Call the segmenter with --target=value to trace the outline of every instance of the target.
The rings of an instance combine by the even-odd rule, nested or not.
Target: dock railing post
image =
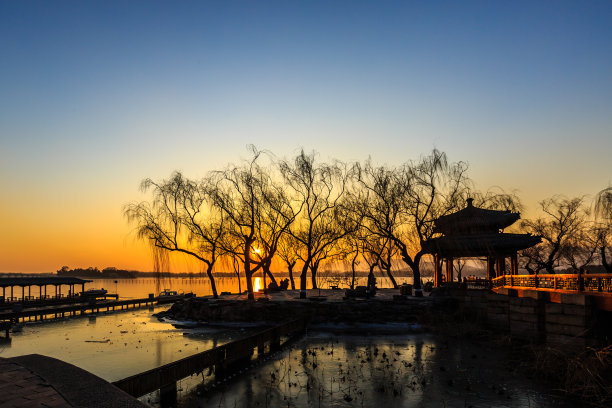
[[[173,384],[166,385],[160,388],[160,406],[164,408],[167,407],[175,406],[177,401],[177,387],[176,382],[171,383]]]
[[[277,351],[279,350],[281,346],[280,341],[280,336],[278,328],[274,330],[272,339],[270,345],[270,351]]]

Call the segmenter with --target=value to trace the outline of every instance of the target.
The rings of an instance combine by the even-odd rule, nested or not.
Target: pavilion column
[[[488,278],[490,281],[496,277],[495,274],[495,269],[494,258],[490,256],[488,256],[487,259],[487,272]]]
[[[28,286],[28,298],[31,299],[31,286]]]
[[[22,290],[22,302],[26,301],[25,300],[25,287],[23,286],[21,286]]]
[[[448,257],[446,260],[446,283],[454,281],[453,280],[453,259],[452,257]]]
[[[515,253],[511,255],[510,260],[511,258],[511,274],[514,275],[518,275],[518,257],[516,251]]]
[[[497,276],[501,276],[505,275],[505,257],[503,256],[498,256],[496,261],[497,265]]]
[[[13,286],[11,286],[11,301],[14,299],[12,299],[14,294],[13,293]]]
[[[437,287],[440,285],[441,278],[441,274],[439,260],[439,256],[438,254],[434,254],[434,286]]]

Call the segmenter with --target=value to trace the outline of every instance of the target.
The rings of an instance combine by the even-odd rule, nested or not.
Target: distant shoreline
[[[102,273],[94,275],[78,273],[64,273],[60,274],[49,272],[34,273],[22,272],[1,272],[0,277],[52,276],[71,277],[75,277],[89,279],[128,279],[151,278],[207,278],[206,273],[166,272],[159,273],[155,272],[150,272],[130,271],[131,276],[116,274],[106,274]],[[329,278],[345,278],[350,277],[350,272],[326,273],[319,272],[318,276],[322,279]],[[213,276],[221,278],[237,278],[237,274],[230,272],[215,272]],[[397,278],[404,278],[413,277],[411,272],[400,271],[392,274]],[[282,272],[272,272],[275,277],[289,278],[288,272],[284,271]],[[368,272],[366,271],[356,271],[356,278],[367,278]],[[386,275],[380,272],[375,272],[375,278],[386,277]],[[430,271],[421,271],[424,277],[431,275]],[[294,279],[299,279],[299,272],[293,272]],[[256,273],[254,277],[261,276],[261,273]],[[244,278],[242,272],[239,277]],[[308,276],[310,280],[310,274]]]

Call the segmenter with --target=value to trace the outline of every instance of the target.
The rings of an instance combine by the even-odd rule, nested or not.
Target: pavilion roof
[[[459,236],[445,236],[434,238],[424,242],[422,247],[425,252],[434,254],[435,253],[443,257],[468,257],[495,256],[514,253],[519,250],[525,249],[535,245],[541,242],[541,237],[528,234],[513,234],[505,233],[503,234],[495,233],[489,234],[475,234]]]
[[[0,287],[19,286],[33,286],[56,285],[79,285],[93,281],[71,277],[2,277],[0,280]]]
[[[475,207],[472,203],[473,199],[469,198],[467,207],[454,213],[438,218],[435,222],[435,227],[434,231],[446,235],[464,235],[488,233],[498,232],[516,222],[520,217],[520,213],[514,213],[509,211],[491,210]]]

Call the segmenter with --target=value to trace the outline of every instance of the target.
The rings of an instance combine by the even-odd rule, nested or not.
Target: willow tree
[[[578,248],[586,243],[576,244],[575,239],[580,236],[583,232],[589,217],[589,212],[585,205],[583,197],[569,198],[561,196],[555,196],[539,202],[544,216],[533,219],[526,219],[521,222],[521,226],[524,231],[542,237],[542,243],[530,248],[521,251],[521,257],[525,259],[525,266],[527,270],[536,273],[543,270],[550,274],[555,274],[555,268],[561,266],[562,262],[568,259],[568,255],[572,248]]]
[[[194,258],[206,265],[206,273],[209,279],[214,298],[218,297],[213,271],[215,264],[222,253],[221,241],[226,224],[224,216],[212,202],[205,182],[197,182],[187,179],[179,172],[175,172],[169,179],[156,182],[150,179],[145,179],[141,184],[142,192],[150,192],[152,197],[149,201],[128,204],[124,210],[124,214],[130,222],[135,224],[138,237],[146,240],[159,251],[167,253],[181,253]]]
[[[393,258],[398,251],[396,243],[392,237],[400,237],[401,219],[407,185],[399,176],[401,170],[384,166],[374,166],[369,159],[363,164],[357,164],[357,181],[356,188],[351,191],[351,207],[360,214],[361,221],[360,226],[360,232],[352,237],[355,241],[355,248],[359,249],[356,253],[362,253],[364,258],[370,259],[375,258],[377,262],[366,262],[371,266],[379,265],[386,273],[394,288],[398,288],[397,283],[391,272],[391,266]],[[362,241],[373,241],[368,244]]]
[[[294,237],[286,232],[281,238],[278,245],[277,254],[280,259],[286,264],[289,276],[292,291],[296,289],[293,273],[295,267],[299,259],[295,249],[296,247],[296,242]]]
[[[240,165],[233,165],[222,171],[214,172],[212,180],[209,186],[210,195],[226,220],[222,245],[225,250],[238,258],[243,265],[249,299],[254,300],[252,280],[253,274],[270,263],[276,252],[280,238],[295,218],[296,214],[282,184],[274,178],[271,166],[266,166],[261,163],[264,158],[261,152],[252,147],[252,158]]]
[[[607,258],[611,256],[612,248],[612,187],[608,187],[599,192],[596,197],[595,204],[595,208],[596,224],[595,228],[598,236],[599,249],[599,253],[602,264],[608,273],[612,273],[612,261]]]
[[[458,210],[463,203],[469,190],[470,181],[466,175],[467,165],[463,162],[449,163],[445,153],[435,150],[429,155],[395,168],[373,166],[369,161],[360,167],[359,178],[363,192],[361,212],[365,215],[363,225],[378,239],[389,240],[394,246],[400,258],[413,272],[415,296],[422,296],[421,279],[420,271],[422,258],[427,254],[421,245],[434,236],[434,221],[438,218]]]
[[[351,171],[346,165],[339,162],[327,163],[318,163],[315,159],[315,153],[306,154],[303,150],[290,162],[286,161],[279,162],[280,170],[288,186],[296,197],[296,204],[300,209],[298,217],[295,222],[288,231],[293,237],[296,243],[295,252],[303,265],[300,275],[300,298],[306,298],[307,272],[311,270],[311,280],[313,288],[317,288],[316,273],[319,265],[322,260],[333,255],[330,250],[344,237],[353,230],[356,224],[352,221],[350,212],[344,202],[348,185],[351,179]]]

